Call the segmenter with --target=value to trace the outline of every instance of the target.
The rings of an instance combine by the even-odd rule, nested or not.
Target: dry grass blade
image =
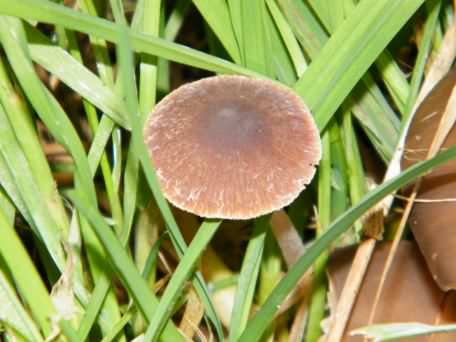
[[[181,332],[187,339],[192,340],[195,334],[198,332],[200,323],[204,315],[204,308],[198,297],[192,289],[188,294],[187,298],[187,302],[181,322],[179,328]]]
[[[361,244],[357,249],[355,256],[343,288],[336,306],[334,309],[330,307],[331,314],[330,319],[330,327],[329,332],[324,341],[338,341],[342,338],[354,304],[356,300],[375,247],[376,240],[371,238],[361,243]]]
[[[297,232],[290,219],[284,210],[281,210],[274,213],[271,218],[271,225],[272,231],[277,241],[284,259],[288,267],[294,264],[299,257],[304,253],[304,246],[302,242],[301,238]]]
[[[289,338],[289,342],[299,342],[303,341],[308,312],[308,301],[309,297],[304,297],[302,301],[298,306],[291,326]]]

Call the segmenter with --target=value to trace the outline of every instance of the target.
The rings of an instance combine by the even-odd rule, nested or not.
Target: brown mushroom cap
[[[232,219],[249,219],[277,210],[291,203],[312,179],[321,156],[321,146],[318,130],[309,111],[299,97],[289,89],[274,82],[238,76],[215,76],[186,84],[171,93],[156,106],[145,127],[145,139],[163,191],[167,199],[177,207],[204,217]]]

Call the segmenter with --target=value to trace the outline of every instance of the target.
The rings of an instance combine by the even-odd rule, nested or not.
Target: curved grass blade
[[[342,234],[350,228],[354,222],[358,219],[370,208],[390,193],[411,182],[418,177],[424,174],[433,168],[444,163],[449,160],[456,157],[456,147],[452,147],[444,152],[429,160],[418,163],[390,181],[384,183],[374,190],[366,195],[358,204],[347,211],[332,223],[324,234],[313,243],[279,283],[263,306],[247,326],[239,341],[245,342],[250,341],[258,341],[265,329],[272,320],[280,305],[302,276],[322,253]]]
[[[44,0],[23,0],[13,3],[8,0],[0,0],[0,13],[25,19],[31,19],[53,24],[60,25],[66,28],[97,36],[111,42],[117,43],[118,39],[117,30],[115,24],[103,19],[93,17]],[[131,40],[133,51],[155,55],[172,61],[211,71],[218,73],[241,74],[254,77],[265,77],[255,72],[224,60],[187,47],[182,45],[166,41],[166,40],[129,31],[128,34]]]
[[[48,292],[33,263],[31,259],[13,227],[8,223],[3,211],[0,211],[0,224],[1,230],[0,249],[0,253],[3,259],[8,266],[15,283],[20,293],[28,305],[36,322],[40,327],[41,331],[47,336],[51,333],[51,327],[50,318],[57,314]]]
[[[333,35],[294,87],[304,98],[309,107],[315,112],[317,124],[320,128],[325,127],[336,110],[363,75],[399,30],[424,2],[424,0],[399,1],[393,0],[367,0],[361,2]]]
[[[263,217],[256,219],[253,234],[248,244],[246,253],[244,257],[237,285],[229,332],[229,341],[234,342],[238,340],[247,323],[251,308],[258,278],[264,247],[266,232],[269,227],[269,222],[270,216],[268,215]]]
[[[0,308],[0,322],[7,327],[15,330],[28,341],[37,342],[45,341],[41,335],[38,328],[17,296],[14,288],[4,272],[6,266],[0,265],[0,301],[2,304]]]
[[[221,222],[220,220],[206,220],[199,228],[183,257],[180,261],[171,278],[162,297],[153,317],[152,318],[144,336],[144,342],[157,341],[164,326],[169,319],[178,298],[182,291],[182,288],[185,282],[191,275],[199,258],[216,232]]]
[[[95,190],[92,180],[92,171],[88,163],[84,147],[69,118],[47,88],[43,86],[35,71],[29,55],[28,46],[21,21],[16,18],[1,16],[0,21],[1,28],[0,37],[10,63],[20,84],[31,104],[52,135],[57,139],[72,156],[76,167],[76,187],[84,192],[92,207],[97,207],[97,202]],[[81,229],[85,244],[90,246],[92,253],[88,253],[89,264],[95,282],[99,277],[107,276],[103,258],[104,252],[95,235],[85,220],[80,220]],[[110,327],[111,323],[117,315],[118,307],[112,292],[107,299],[105,307],[110,309],[104,311],[104,315],[100,316],[100,324],[103,329]],[[79,278],[74,285],[75,292],[81,302],[87,304],[88,294]],[[64,260],[56,262],[60,270],[64,269]]]
[[[151,292],[144,278],[142,278],[133,262],[113,232],[105,222],[100,214],[94,209],[88,205],[87,197],[79,192],[73,191],[69,192],[68,196],[79,210],[84,214],[92,225],[99,239],[106,251],[114,268],[127,289],[134,299],[137,306],[149,321],[152,317],[158,304],[158,300]],[[164,329],[162,337],[166,341],[182,341],[182,337],[175,327],[170,321]]]
[[[373,340],[373,342],[379,342],[395,340],[406,338],[418,337],[419,336],[436,334],[441,333],[449,333],[456,332],[456,324],[435,326],[426,324],[416,323],[394,323],[390,324],[378,324],[356,329],[350,333],[353,335],[358,335],[367,337]]]
[[[237,63],[241,63],[241,58],[237,41],[234,32],[228,7],[226,1],[222,0],[194,0],[192,1],[227,51],[233,60]]]
[[[24,24],[28,40],[30,55],[33,61],[37,63],[59,79],[68,86],[113,119],[116,123],[125,128],[130,130],[130,125],[128,121],[125,105],[122,100],[117,97],[111,89],[106,85],[94,74],[66,51],[58,46],[52,45],[50,41],[35,28],[29,25]]]
[[[184,239],[175,220],[170,207],[160,190],[158,180],[149,157],[143,137],[143,120],[145,119],[140,116],[139,107],[133,92],[134,73],[133,66],[133,56],[130,49],[128,29],[121,27],[119,33],[120,47],[118,51],[121,68],[121,75],[126,97],[127,107],[132,117],[132,138],[133,150],[140,162],[144,172],[147,181],[156,201],[171,237],[172,242],[180,259],[185,254],[187,247]],[[211,301],[207,287],[199,271],[195,277],[195,289],[203,302],[210,318],[214,324],[218,334],[223,340],[223,332],[220,321],[217,316],[213,305]]]

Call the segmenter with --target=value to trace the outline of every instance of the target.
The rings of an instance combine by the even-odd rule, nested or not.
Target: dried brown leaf
[[[456,131],[453,126],[456,115],[456,69],[454,69],[436,86],[432,92],[423,102],[416,114],[410,128],[406,142],[405,154],[401,164],[404,169],[438,151],[438,147],[446,148],[456,144]],[[410,222],[416,239],[423,253],[434,278],[443,290],[456,289],[456,274],[452,260],[455,256],[456,238],[453,227],[456,222],[454,214],[455,202],[439,201],[415,203],[411,215]],[[454,196],[456,189],[456,161],[451,161],[435,169],[429,174],[422,178],[417,198],[424,198],[430,200],[446,199]],[[448,134],[437,134],[438,130]],[[446,127],[441,123],[447,121]]]
[[[454,323],[456,319],[455,312],[449,309],[456,305],[455,296],[447,296],[435,284],[415,243],[407,241],[401,241],[385,282],[384,287],[374,318],[373,323],[384,323],[417,322],[431,324]],[[368,324],[369,317],[384,265],[384,261],[390,251],[392,243],[388,242],[378,243],[368,268],[344,335],[341,341],[363,341],[363,337],[348,336],[348,332],[354,329],[359,328]],[[355,253],[355,247],[340,249],[331,255],[329,267],[329,279],[335,295],[339,299]],[[456,339],[456,334],[447,334],[431,337],[420,337],[408,341],[423,342],[437,342],[448,341],[448,338]]]

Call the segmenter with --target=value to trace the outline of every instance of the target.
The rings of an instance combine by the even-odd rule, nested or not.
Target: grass
[[[0,340],[43,341],[53,335],[59,340],[128,341],[142,335],[145,341],[181,341],[194,338],[236,341],[256,341],[289,336],[294,306],[281,310],[307,270],[315,269],[308,318],[302,332],[306,341],[315,342],[322,335],[321,322],[327,314],[325,271],[331,248],[348,242],[357,243],[362,237],[362,216],[383,198],[456,155],[454,147],[428,161],[420,163],[368,192],[364,149],[382,166],[388,166],[413,108],[433,53],[440,50],[444,35],[454,19],[454,2],[447,0],[343,0],[335,2],[327,0],[177,0],[79,0],[76,7],[72,1],[46,0],[0,0],[0,42],[4,52],[0,57],[0,227]],[[163,196],[143,138],[143,124],[157,102],[175,86],[212,73],[243,75],[276,80],[295,90],[312,111],[323,140],[323,159],[311,186],[287,210],[303,240],[312,244],[287,271],[279,247],[270,229],[269,215],[245,223],[198,219],[173,209]],[[193,336],[182,336],[180,330],[190,288],[194,288],[206,317],[191,322]],[[211,280],[207,266],[217,264],[226,278]],[[211,264],[204,260],[208,249],[222,260]],[[313,209],[317,231],[310,229]],[[62,311],[62,300],[68,300],[69,310]],[[215,294],[226,293],[222,303]]]

